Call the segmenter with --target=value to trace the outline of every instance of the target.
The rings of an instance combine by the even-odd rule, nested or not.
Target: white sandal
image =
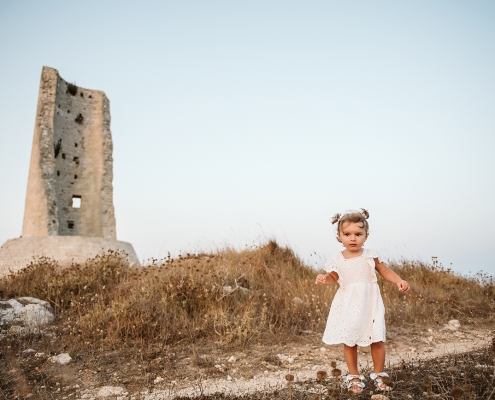
[[[361,393],[364,389],[365,385],[363,382],[365,379],[363,375],[359,375],[347,374],[345,380],[347,383],[347,389],[355,393]],[[357,387],[360,389],[358,390],[352,390],[353,387]],[[358,379],[361,381],[351,381],[354,379]]]
[[[390,379],[388,374],[385,372],[381,372],[377,373],[371,373],[370,375],[370,379],[374,381],[376,388],[381,391],[388,391],[392,390],[392,387],[387,384],[388,383],[390,383]],[[383,378],[387,378],[389,379],[384,379],[388,382],[387,383],[385,383]]]

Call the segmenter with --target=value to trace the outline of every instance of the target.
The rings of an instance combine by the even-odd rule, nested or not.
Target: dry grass
[[[397,288],[381,279],[380,284],[386,309],[387,326],[394,326],[406,321],[410,323],[422,323],[426,321],[433,321],[438,325],[447,319],[461,319],[466,322],[476,318],[482,318],[492,322],[495,316],[495,282],[493,278],[480,273],[470,279],[454,273],[449,269],[419,262],[402,261],[388,264],[392,269],[411,284],[411,292],[407,294],[398,292]]]
[[[226,249],[213,254],[188,254],[175,259],[153,260],[151,267],[132,269],[119,254],[111,253],[62,270],[51,260],[42,258],[16,275],[0,280],[0,296],[7,298],[18,296],[32,296],[47,300],[54,305],[72,345],[85,347],[87,341],[105,347],[120,347],[124,341],[127,345],[143,345],[157,340],[168,344],[210,337],[230,343],[244,344],[254,339],[297,335],[306,330],[323,331],[329,306],[338,286],[318,287],[314,285],[315,271],[303,263],[290,249],[281,247],[273,240],[265,245],[242,251]],[[389,265],[413,286],[410,294],[399,293],[396,287],[383,280],[379,280],[386,309],[387,326],[392,327],[399,322],[415,323],[429,321],[441,322],[453,318],[469,319],[482,317],[492,321],[495,315],[495,288],[493,280],[487,277],[466,278],[443,269],[415,262],[404,261]]]
[[[82,264],[63,269],[50,259],[39,259],[29,267],[12,276],[0,280],[0,298],[24,296],[38,297],[52,303],[58,316],[53,333],[57,339],[51,341],[43,337],[30,337],[19,343],[10,339],[0,339],[0,347],[12,349],[2,352],[4,356],[17,354],[31,342],[36,342],[39,349],[43,347],[65,351],[87,359],[98,360],[103,351],[131,352],[149,360],[169,357],[155,350],[163,345],[180,346],[199,342],[221,342],[232,347],[248,347],[251,343],[296,340],[303,331],[323,332],[330,303],[338,287],[323,287],[313,284],[317,272],[305,264],[288,248],[282,247],[272,240],[264,245],[237,251],[229,248],[208,254],[186,254],[174,259],[154,260],[148,268],[130,268],[121,255],[111,252]],[[488,322],[495,320],[495,288],[492,278],[481,275],[474,278],[462,277],[442,268],[415,262],[402,261],[390,265],[402,278],[411,282],[412,292],[406,295],[398,292],[397,288],[383,280],[379,280],[387,312],[387,326],[392,328],[403,323],[442,324],[451,318],[461,319],[465,323],[482,318]],[[52,385],[48,377],[39,376],[31,379],[41,384]],[[26,383],[15,384],[20,387]]]
[[[16,275],[0,281],[0,292],[4,298],[29,295],[50,301],[56,308],[67,334],[73,337],[72,344],[84,347],[86,342],[96,343],[105,347],[119,347],[124,342],[128,345],[143,345],[155,341],[169,344],[211,336],[226,342],[243,344],[262,335],[284,334],[297,335],[302,330],[317,329],[322,322],[313,316],[321,314],[314,284],[314,271],[302,263],[290,249],[280,247],[273,241],[264,246],[240,252],[227,249],[214,254],[185,255],[174,259],[169,258],[142,269],[131,269],[118,254],[110,253],[92,260],[83,265],[75,265],[61,271],[51,260],[43,259]],[[302,297],[300,302],[293,301],[294,297]]]

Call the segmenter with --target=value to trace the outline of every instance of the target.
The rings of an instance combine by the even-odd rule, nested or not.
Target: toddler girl
[[[344,344],[344,356],[349,372],[346,378],[348,390],[355,392],[361,392],[365,386],[363,376],[359,374],[357,363],[357,346],[366,346],[371,345],[371,354],[374,368],[374,372],[370,376],[379,390],[390,390],[389,386],[385,383],[383,378],[388,378],[388,374],[384,372],[386,335],[384,314],[385,310],[378,285],[375,271],[388,281],[396,284],[401,292],[409,292],[409,284],[401,278],[380,261],[378,253],[373,250],[362,248],[369,234],[368,213],[362,208],[362,212],[351,210],[341,215],[336,213],[331,224],[337,223],[337,239],[346,248],[326,262],[324,268],[327,274],[317,276],[315,284],[324,285],[331,285],[339,281],[339,288],[333,300],[323,338],[323,342],[327,344]]]

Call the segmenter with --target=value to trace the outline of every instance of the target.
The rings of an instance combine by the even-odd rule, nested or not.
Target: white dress
[[[339,288],[333,300],[323,338],[323,342],[327,344],[336,344],[343,343],[349,346],[367,346],[375,342],[385,342],[386,338],[385,318],[384,317],[385,309],[377,282],[374,258],[379,258],[378,251],[363,249],[362,255],[347,260],[340,252],[325,263],[324,269],[328,272],[336,271],[339,276]]]

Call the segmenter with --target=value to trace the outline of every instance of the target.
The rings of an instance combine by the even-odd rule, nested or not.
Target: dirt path
[[[290,344],[271,346],[258,346],[245,352],[222,353],[220,349],[212,354],[196,355],[196,359],[186,358],[178,365],[176,371],[164,371],[151,393],[140,392],[141,396],[148,400],[171,399],[177,396],[196,396],[218,392],[229,394],[244,394],[262,390],[277,390],[286,385],[285,374],[293,374],[296,381],[304,381],[308,379],[315,379],[317,370],[330,371],[329,363],[333,360],[337,362],[337,366],[345,374],[347,369],[343,360],[341,346],[322,346],[320,334],[306,332],[307,344]],[[468,327],[454,331],[437,329],[412,332],[405,329],[389,333],[389,339],[387,343],[387,363],[394,364],[404,361],[411,362],[420,359],[429,359],[451,353],[459,353],[469,351],[488,344],[493,334],[489,327]],[[359,349],[359,361],[362,368],[371,367],[372,363],[369,347]],[[182,369],[190,371],[186,375],[178,372]]]

